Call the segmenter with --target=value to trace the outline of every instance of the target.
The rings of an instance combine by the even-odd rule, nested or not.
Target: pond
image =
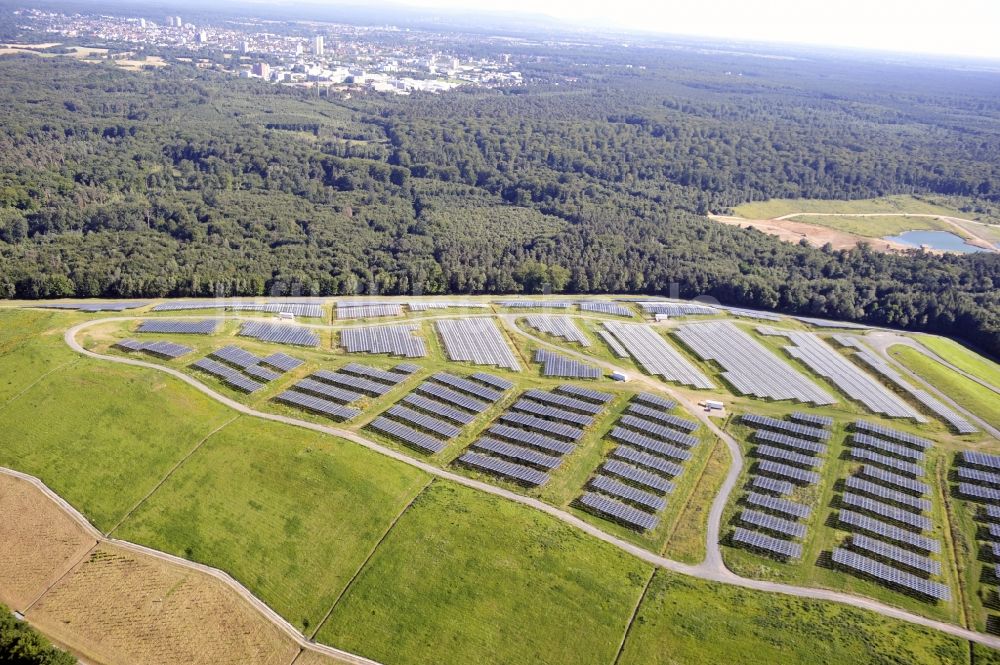
[[[925,245],[932,249],[965,253],[989,251],[966,243],[963,238],[953,233],[942,231],[913,230],[905,232],[899,235],[886,237],[885,239],[917,247]]]

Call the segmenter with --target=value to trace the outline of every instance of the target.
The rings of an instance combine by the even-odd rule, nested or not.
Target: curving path
[[[139,316],[94,319],[76,325],[66,331],[64,341],[75,352],[94,359],[160,371],[173,376],[213,399],[242,414],[321,432],[349,440],[376,452],[419,469],[431,475],[531,507],[562,521],[653,565],[678,573],[754,590],[839,603],[878,613],[885,616],[930,628],[1000,650],[1000,637],[970,630],[951,623],[927,618],[868,598],[831,590],[805,587],[741,577],[724,567],[718,543],[721,515],[739,474],[743,459],[737,444],[705,416],[697,406],[691,407],[691,401],[673,393],[648,377],[642,376],[641,381],[680,400],[729,445],[734,460],[724,485],[713,503],[709,521],[708,557],[699,565],[689,565],[666,558],[612,535],[566,511],[531,497],[524,496],[496,486],[451,472],[382,445],[353,431],[309,422],[277,414],[261,412],[214,391],[191,376],[169,367],[130,358],[104,355],[84,349],[75,338],[84,328],[105,323],[143,318]],[[303,647],[316,649],[341,658],[355,658],[358,663],[371,662],[349,654],[315,644],[309,641],[244,587],[221,571],[155,551],[156,556],[206,572],[225,581],[267,616],[292,633]],[[155,552],[142,546],[113,541],[150,555]],[[618,369],[611,363],[582,356],[605,367]],[[538,339],[519,330],[519,334]],[[234,319],[243,317],[215,317]],[[563,353],[568,350],[557,346]]]

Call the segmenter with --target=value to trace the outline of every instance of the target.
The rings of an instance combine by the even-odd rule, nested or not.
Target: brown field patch
[[[336,663],[341,663],[350,662],[327,655],[319,652],[305,649],[294,662],[294,665],[332,665]]]
[[[289,664],[300,649],[295,641],[222,582],[212,577],[170,562],[103,542],[32,607],[26,617],[43,632],[88,657],[109,664],[149,663],[238,664]]]
[[[0,544],[0,601],[16,610],[22,611],[49,586],[55,582],[96,544],[96,539],[32,484],[24,480],[4,474],[0,474]]]

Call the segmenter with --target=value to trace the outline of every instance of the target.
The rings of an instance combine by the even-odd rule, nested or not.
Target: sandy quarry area
[[[863,242],[868,244],[873,250],[885,252],[912,250],[912,246],[892,241],[861,236],[823,226],[781,218],[762,220],[755,220],[729,216],[709,215],[711,220],[743,228],[752,227],[788,242],[799,243],[804,237],[812,246],[821,247],[828,243],[835,249],[850,249]]]

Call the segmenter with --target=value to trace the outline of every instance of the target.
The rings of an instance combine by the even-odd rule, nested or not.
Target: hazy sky
[[[480,0],[396,0],[405,4],[422,6],[543,13],[560,19],[679,34],[830,45],[898,51],[1000,58],[1000,0]]]

